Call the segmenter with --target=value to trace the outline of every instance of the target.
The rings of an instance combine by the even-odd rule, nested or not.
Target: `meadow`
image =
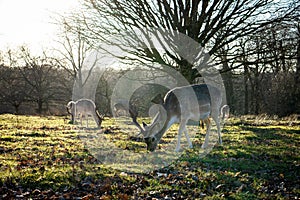
[[[300,121],[292,117],[283,119],[273,118],[264,115],[235,117],[228,119],[222,131],[223,135],[223,145],[216,145],[209,154],[200,158],[197,151],[191,150],[184,151],[180,157],[162,168],[147,172],[135,173],[114,169],[96,159],[86,147],[79,135],[78,126],[69,124],[69,118],[60,116],[26,116],[5,114],[0,116],[0,199],[139,199],[300,199]],[[102,133],[114,138],[115,144],[127,150],[144,152],[146,147],[142,140],[135,138],[128,137],[128,132],[138,132],[134,126],[120,127],[114,123],[113,119],[106,118],[102,125]],[[166,141],[177,134],[175,126],[164,140]],[[204,131],[200,130],[199,143],[204,141]]]

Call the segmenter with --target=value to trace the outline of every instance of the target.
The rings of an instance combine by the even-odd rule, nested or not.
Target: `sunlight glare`
[[[41,49],[52,44],[58,30],[58,27],[52,23],[53,21],[51,17],[55,16],[57,13],[62,14],[67,13],[75,9],[78,5],[80,1],[71,0],[67,0],[63,1],[59,0],[28,0],[24,1],[20,0],[0,0],[0,50],[3,50],[3,48],[13,48],[25,44],[33,48],[37,48]]]

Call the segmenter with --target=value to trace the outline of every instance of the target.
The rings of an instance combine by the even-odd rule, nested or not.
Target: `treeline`
[[[283,22],[279,23],[274,23],[265,27],[254,35],[247,36],[238,41],[234,50],[226,49],[219,54],[223,61],[223,70],[237,67],[237,69],[227,71],[223,75],[224,80],[227,90],[227,99],[234,113],[239,114],[257,114],[264,113],[282,116],[289,115],[295,113],[300,114],[300,26],[299,22]]]
[[[0,103],[0,113],[31,114],[62,115],[67,115],[65,106],[72,98],[72,92],[74,81],[72,76],[64,69],[50,62],[39,63],[35,60],[34,64],[17,67],[6,66],[2,64],[0,67]],[[227,91],[227,98],[235,100],[229,104],[231,108],[231,113],[238,115],[249,114],[258,114],[265,113],[271,115],[275,115],[284,116],[299,112],[299,96],[295,96],[295,92],[298,88],[296,84],[296,72],[290,71],[277,73],[271,72],[260,73],[258,77],[259,81],[259,94],[255,91],[256,87],[248,79],[245,85],[245,75],[242,73],[232,73],[233,96]],[[107,116],[112,116],[111,103],[111,96],[118,78],[122,76],[125,71],[120,71],[113,69],[105,71],[105,76],[99,77],[99,81],[95,98],[97,107],[101,113]],[[155,87],[143,86],[134,93],[132,98],[135,98],[136,106],[140,106],[141,116],[149,113],[144,107],[151,97],[148,95],[155,95],[155,91],[148,92]],[[156,88],[161,91],[161,86]]]
[[[64,69],[59,66],[55,59],[48,57],[44,54],[41,56],[32,56],[27,48],[21,47],[19,50],[14,52],[10,50],[2,54],[2,63],[0,63],[0,113],[31,114],[61,114],[64,106],[61,106],[70,98],[71,94],[72,77],[69,76]]]

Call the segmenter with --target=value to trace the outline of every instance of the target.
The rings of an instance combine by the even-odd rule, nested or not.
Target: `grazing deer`
[[[95,103],[92,100],[88,99],[80,99],[75,102],[73,101],[68,102],[67,107],[66,105],[68,113],[71,114],[72,118],[72,122],[75,123],[76,117],[79,117],[80,119],[81,125],[82,127],[82,118],[85,117],[87,122],[87,128],[88,126],[88,117],[91,115],[100,129],[103,118],[102,115],[101,117],[98,111],[97,111]]]
[[[201,120],[205,123],[207,128],[206,132],[205,141],[201,148],[206,148],[208,144],[210,128],[211,126],[209,117],[211,116],[216,123],[219,141],[220,144],[222,144],[220,129],[220,112],[222,97],[220,90],[208,84],[201,84],[197,85],[178,87],[171,90],[165,95],[164,100],[161,96],[156,98],[156,103],[158,102],[161,106],[158,112],[149,126],[143,123],[144,127],[143,131],[144,139],[147,145],[147,150],[154,151],[156,148],[163,135],[173,123],[180,123],[178,132],[177,145],[175,151],[180,151],[180,143],[182,132],[184,132],[190,148],[193,147],[192,143],[187,132],[186,125],[189,120],[197,121]],[[222,107],[227,109],[227,105]]]

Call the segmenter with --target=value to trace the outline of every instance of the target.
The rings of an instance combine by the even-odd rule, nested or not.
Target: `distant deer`
[[[137,121],[138,114],[138,110],[137,110],[136,106],[135,106],[131,103],[129,103],[124,100],[119,100],[119,102],[115,104],[114,105],[114,110],[116,114],[117,115],[122,112],[125,111],[123,112],[129,113],[129,114],[132,119],[133,124],[136,125],[139,130],[140,131],[138,135],[140,135],[144,130]]]
[[[206,132],[205,141],[201,148],[207,148],[209,140],[209,134],[211,125],[209,117],[211,116],[216,123],[219,141],[220,144],[222,144],[220,129],[220,113],[222,113],[222,109],[229,108],[226,104],[221,110],[222,96],[220,90],[212,85],[205,84],[178,87],[171,90],[165,95],[164,99],[158,96],[155,101],[161,105],[161,107],[150,125],[148,126],[143,122],[144,127],[142,130],[142,134],[144,135],[144,139],[147,145],[147,150],[154,151],[156,148],[163,135],[170,127],[173,123],[180,123],[178,132],[177,145],[175,151],[180,151],[180,143],[182,132],[184,132],[190,148],[194,147],[193,146],[187,131],[186,125],[189,120],[197,121],[202,120],[206,125]]]
[[[82,118],[84,117],[86,118],[87,126],[88,128],[88,117],[91,115],[100,129],[103,118],[102,115],[101,117],[98,111],[97,111],[95,103],[92,100],[88,99],[80,99],[75,102],[73,101],[68,102],[67,107],[66,105],[68,113],[71,114],[72,118],[72,122],[75,123],[76,117],[79,117],[80,119],[81,125],[82,127]]]

